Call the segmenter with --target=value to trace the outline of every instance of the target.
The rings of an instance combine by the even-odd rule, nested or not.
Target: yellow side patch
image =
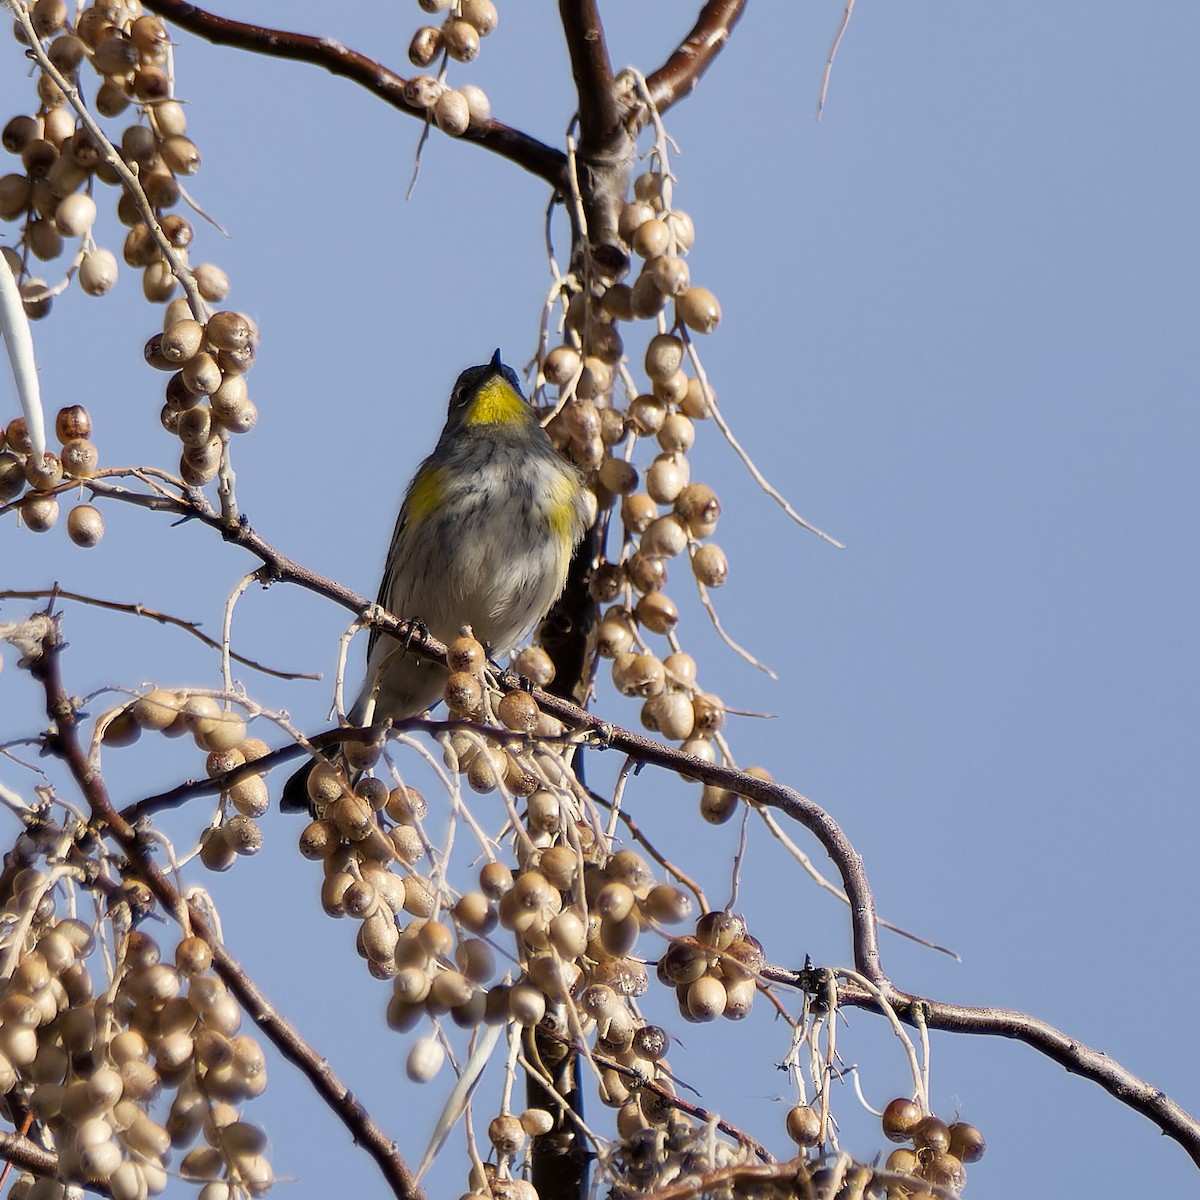
[[[468,426],[490,424],[508,425],[524,420],[528,412],[527,406],[521,397],[502,377],[494,376],[483,383],[464,413],[463,424]]]
[[[406,501],[410,519],[414,523],[423,520],[439,503],[442,497],[444,468],[424,468],[415,476],[410,486]]]
[[[576,489],[566,478],[555,478],[552,488],[552,500],[547,512],[552,535],[559,543],[571,543],[575,531],[576,515],[575,503]]]

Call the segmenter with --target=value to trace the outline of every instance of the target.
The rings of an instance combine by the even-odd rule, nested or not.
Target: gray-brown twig
[[[319,1095],[376,1162],[395,1195],[403,1200],[424,1200],[424,1195],[392,1140],[380,1129],[323,1057],[312,1048],[270,1002],[222,942],[203,907],[182,897],[165,872],[149,857],[146,843],[113,806],[103,777],[92,769],[78,737],[78,716],[62,679],[60,660],[63,648],[56,619],[42,641],[39,655],[28,666],[44,690],[46,712],[53,726],[47,737],[48,748],[65,763],[88,804],[95,822],[111,835],[129,860],[131,872],[145,883],[166,912],[185,917],[192,933],[207,942],[213,954],[213,968],[245,1011],[279,1052],[308,1078]]]

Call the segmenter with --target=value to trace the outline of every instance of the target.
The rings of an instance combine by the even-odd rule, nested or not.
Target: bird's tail
[[[311,758],[285,781],[280,800],[280,810],[284,812],[312,812],[312,805],[308,791],[308,781],[318,759]]]
[[[280,810],[287,813],[304,812],[315,815],[313,804],[308,791],[308,782],[314,768],[322,759],[311,756],[285,783],[281,794]],[[347,717],[347,723],[351,725],[362,725],[369,722],[371,715],[369,696],[364,694],[357,699]],[[329,761],[343,769],[352,787],[362,775],[362,770],[351,770],[340,747],[333,747],[325,754]]]

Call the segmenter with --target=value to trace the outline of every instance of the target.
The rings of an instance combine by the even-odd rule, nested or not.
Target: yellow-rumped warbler
[[[501,362],[498,349],[490,363],[463,370],[452,391],[446,423],[434,450],[419,467],[405,494],[387,556],[377,602],[396,616],[420,621],[437,639],[449,643],[466,624],[495,657],[509,652],[541,621],[563,589],[571,557],[584,532],[589,507],[581,473],[558,454],[521,389],[515,372]],[[447,676],[446,667],[408,652],[400,641],[372,629],[369,637],[366,678],[348,719],[357,725],[416,715],[433,705],[442,694]],[[285,811],[307,809],[310,762],[287,781],[280,804]]]

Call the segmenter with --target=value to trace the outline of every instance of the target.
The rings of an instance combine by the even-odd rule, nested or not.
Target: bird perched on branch
[[[419,467],[406,492],[388,551],[377,603],[397,617],[415,620],[446,644],[467,624],[495,657],[508,653],[542,620],[563,589],[571,559],[589,518],[588,496],[581,473],[558,453],[521,390],[515,371],[501,362],[498,349],[489,363],[464,370],[452,389],[446,422],[434,450]],[[446,667],[408,651],[402,642],[373,628],[369,636],[366,677],[348,720],[359,725],[418,715],[440,699],[447,677]],[[280,806],[287,812],[310,809],[307,782],[315,759],[286,781]]]

